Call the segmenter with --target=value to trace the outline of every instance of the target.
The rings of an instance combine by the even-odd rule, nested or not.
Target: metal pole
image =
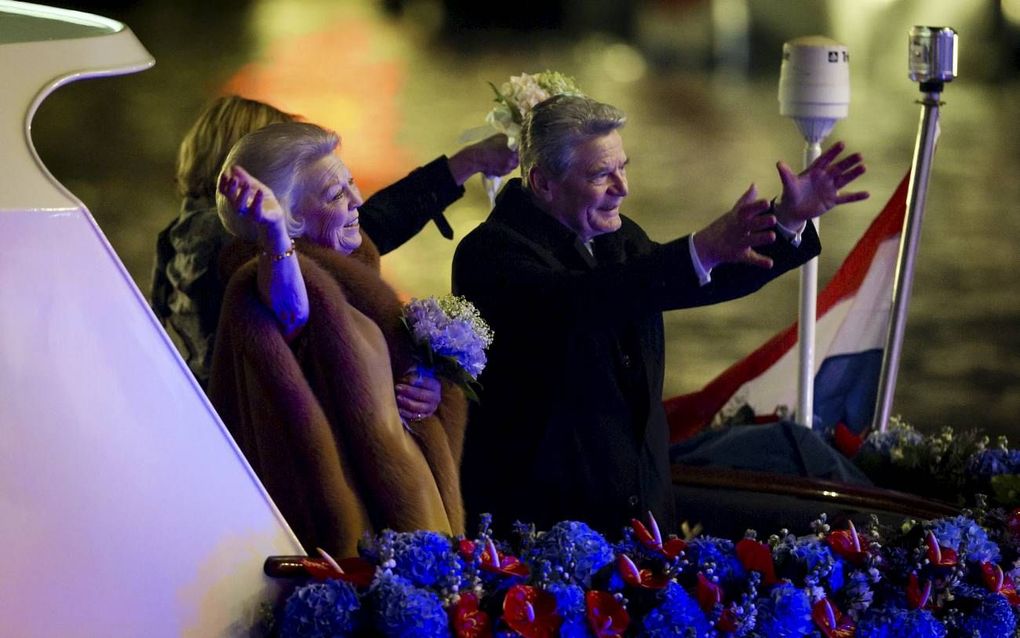
[[[800,291],[798,333],[798,401],[796,415],[798,423],[809,428],[813,426],[813,403],[817,291],[817,256],[803,265],[800,270]],[[821,146],[819,141],[805,143],[803,165],[805,169],[821,154]],[[811,220],[818,230],[818,218]]]
[[[904,233],[901,238],[897,267],[894,281],[892,310],[879,383],[878,397],[871,431],[885,431],[888,425],[896,383],[917,252],[920,236],[927,190],[937,134],[940,102],[941,83],[937,83],[938,90],[929,90],[921,101],[922,109],[918,137],[914,152],[911,180],[909,185]]]

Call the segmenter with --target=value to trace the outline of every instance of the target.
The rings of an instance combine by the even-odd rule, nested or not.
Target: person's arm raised
[[[508,148],[506,135],[496,134],[461,149],[448,159],[449,169],[457,185],[462,186],[474,173],[480,173],[489,177],[503,176],[511,172],[518,164],[519,160],[517,152]]]
[[[224,195],[241,218],[255,224],[257,231],[257,242],[261,250],[258,260],[257,275],[259,296],[263,303],[272,310],[281,325],[284,336],[290,342],[308,322],[309,304],[304,281],[301,274],[293,240],[287,233],[284,214],[281,206],[270,189],[239,166],[234,166],[223,172],[219,185],[220,192]]]
[[[772,259],[757,252],[755,248],[773,243],[776,237],[773,229],[777,221],[776,216],[771,213],[769,204],[766,200],[758,199],[756,186],[752,184],[741,196],[730,210],[693,235],[694,251],[704,270],[709,272],[718,265],[726,263],[745,263],[764,268],[772,268]]]
[[[866,170],[860,153],[854,153],[836,161],[846,146],[841,142],[837,142],[830,147],[798,175],[788,165],[781,161],[776,164],[782,186],[782,193],[775,203],[775,213],[778,224],[790,231],[795,231],[808,221],[824,214],[838,205],[868,199],[869,193],[865,191],[841,193],[842,189],[862,175]]]

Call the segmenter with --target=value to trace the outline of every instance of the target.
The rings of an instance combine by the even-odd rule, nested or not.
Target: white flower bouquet
[[[513,76],[499,88],[489,83],[496,95],[496,104],[486,116],[486,121],[498,131],[507,135],[510,148],[516,150],[519,144],[522,125],[526,116],[536,104],[556,95],[584,95],[573,78],[559,72],[547,70],[537,74],[524,73],[518,76]]]
[[[508,146],[515,151],[519,146],[524,119],[535,105],[555,95],[584,95],[573,78],[556,71],[547,70],[536,74],[523,73],[518,76],[513,76],[498,88],[493,84],[489,83],[496,95],[495,100],[496,104],[486,116],[486,122],[498,132],[505,134],[508,139]],[[493,202],[501,180],[499,177],[491,178],[482,176],[491,202]]]

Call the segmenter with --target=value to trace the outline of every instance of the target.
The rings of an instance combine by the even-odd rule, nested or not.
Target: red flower
[[[858,534],[852,521],[848,521],[848,530],[834,530],[826,538],[826,542],[836,554],[856,566],[862,566],[868,557],[868,540]]]
[[[328,560],[303,557],[300,562],[302,566],[311,577],[318,580],[337,579],[345,581],[359,588],[364,588],[370,586],[375,574],[375,566],[368,561],[359,557],[346,558],[334,561],[335,566]]]
[[[556,611],[556,604],[554,596],[535,587],[517,584],[513,586],[507,591],[503,604],[503,616],[506,623],[515,631],[525,638],[556,638],[562,620]]]
[[[927,551],[927,557],[933,565],[943,567],[951,567],[957,565],[957,555],[956,551],[950,548],[940,546],[934,532],[930,531],[926,537]]]
[[[649,511],[648,516],[650,530],[642,523],[636,519],[632,519],[631,524],[637,539],[645,548],[670,560],[675,560],[686,547],[686,542],[678,538],[670,538],[663,542],[659,528],[653,515]]]
[[[834,447],[846,457],[852,459],[859,453],[864,441],[864,437],[855,433],[851,430],[841,421],[836,425],[834,435]]]
[[[1006,598],[1012,606],[1020,606],[1020,595],[1017,593],[1015,585],[1011,578],[1003,572],[1000,566],[994,563],[984,562],[981,566],[983,579],[986,586],[991,592],[1000,594]]]
[[[768,586],[777,582],[771,550],[767,544],[746,538],[736,543],[735,550],[738,558],[745,569],[758,572],[762,575],[764,584]]]
[[[736,615],[734,613],[732,607],[725,608],[716,624],[716,629],[721,632],[726,633],[731,633],[736,631],[738,627]]]
[[[450,609],[451,622],[456,638],[491,638],[493,634],[491,621],[487,613],[479,609],[479,602],[477,596],[473,593],[460,594],[459,601]]]
[[[590,627],[597,638],[619,638],[623,636],[629,626],[630,620],[629,614],[619,601],[611,593],[598,591],[588,591],[585,596],[588,622]]]
[[[1020,606],[1020,595],[1018,593],[1015,585],[1010,577],[1006,576],[1003,587],[999,590],[999,594],[1005,597],[1010,604],[1015,607]]]
[[[812,619],[816,625],[827,638],[853,638],[856,628],[854,621],[850,616],[844,614],[826,598],[822,598],[812,606]]]
[[[916,573],[911,573],[909,579],[906,594],[909,609],[923,609],[928,603],[931,594],[932,584],[930,580],[926,580],[923,588],[919,583]]]
[[[707,614],[713,609],[715,605],[721,602],[723,598],[723,592],[721,587],[717,584],[710,581],[703,573],[699,572],[696,595],[700,608]]]
[[[986,586],[992,593],[998,593],[1003,587],[1005,580],[1005,575],[1000,566],[994,563],[984,562],[981,566],[983,579]]]
[[[492,573],[496,573],[507,576],[527,577],[530,573],[529,568],[516,557],[503,554],[497,550],[493,541],[489,538],[480,556],[480,565],[483,570]],[[476,543],[467,539],[462,539],[459,544],[459,550],[463,558],[468,561],[473,559]]]
[[[668,584],[669,580],[664,574],[655,574],[649,569],[639,569],[635,563],[625,554],[619,554],[617,560],[618,569],[624,582],[632,586],[644,589],[662,589]]]
[[[458,551],[465,560],[469,561],[473,559],[474,551],[476,547],[476,543],[472,540],[464,538],[459,541],[458,546]]]

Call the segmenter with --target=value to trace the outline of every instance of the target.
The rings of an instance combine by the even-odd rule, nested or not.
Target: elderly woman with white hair
[[[309,123],[276,123],[242,138],[227,157],[220,181],[216,207],[227,230],[243,240],[224,248],[220,267],[229,279],[214,350],[209,396],[233,436],[306,549],[318,546],[338,556],[353,555],[361,535],[387,527],[399,531],[426,529],[455,534],[464,531],[458,472],[467,404],[460,389],[444,381],[433,413],[406,425],[398,409],[394,386],[412,365],[410,338],[401,325],[401,304],[395,292],[379,277],[378,252],[360,231],[358,213],[362,198],[347,167],[336,154],[340,138],[334,133]]]

